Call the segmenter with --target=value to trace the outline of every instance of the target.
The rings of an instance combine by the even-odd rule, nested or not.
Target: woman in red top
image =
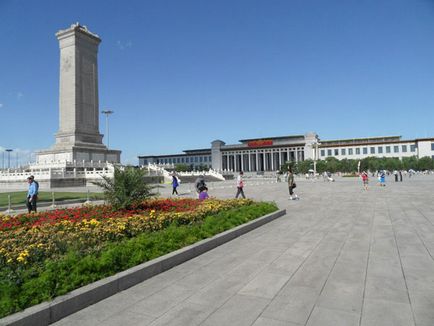
[[[361,175],[362,181],[363,181],[363,185],[365,190],[368,190],[368,175],[366,171],[363,171]]]

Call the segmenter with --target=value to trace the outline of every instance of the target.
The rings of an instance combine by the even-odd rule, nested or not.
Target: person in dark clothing
[[[294,175],[291,167],[289,167],[288,172],[288,187],[290,196],[289,199],[292,200],[297,200],[300,198],[294,193],[293,189],[296,187],[296,183],[294,181]]]
[[[199,195],[206,187],[205,180],[204,181],[204,176],[201,175],[196,179],[195,184],[196,191]]]
[[[177,186],[178,188],[179,184],[178,178],[174,175],[172,175],[172,186],[173,188],[172,195],[176,194],[177,196],[179,195],[177,191]]]

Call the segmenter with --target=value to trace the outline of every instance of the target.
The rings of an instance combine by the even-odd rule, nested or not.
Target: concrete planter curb
[[[82,203],[86,202],[86,199],[72,199],[70,200],[56,201],[55,204],[57,206],[62,206],[66,205]],[[44,201],[42,202],[38,202],[37,204],[38,208],[49,207],[53,204],[51,201]],[[27,209],[27,205],[11,205],[12,210],[18,210]],[[104,200],[98,199],[93,199],[95,200],[91,200],[92,204],[100,204],[104,203]],[[9,208],[7,206],[3,206],[1,207],[0,208],[0,212],[5,211]]]
[[[286,214],[286,210],[279,210],[275,212],[264,216],[214,236],[155,259],[151,261],[138,265],[127,270],[77,289],[65,295],[56,298],[50,302],[46,302],[42,303],[1,319],[0,320],[0,325],[26,326],[30,326],[48,325],[117,293],[126,289],[167,270],[202,254],[253,230]]]

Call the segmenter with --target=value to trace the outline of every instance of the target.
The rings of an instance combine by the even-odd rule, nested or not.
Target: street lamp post
[[[110,110],[105,110],[101,111],[103,115],[104,113],[106,117],[106,127],[107,143],[107,148],[109,148],[109,118],[108,120],[109,116],[110,115],[114,113],[114,111]]]
[[[314,157],[314,175],[315,177],[317,172],[316,167],[318,156],[318,146],[321,144],[317,141],[316,140],[313,144],[312,142],[314,153],[313,157]]]
[[[10,153],[14,150],[12,149],[7,149],[4,151],[8,152],[8,170],[10,167]]]

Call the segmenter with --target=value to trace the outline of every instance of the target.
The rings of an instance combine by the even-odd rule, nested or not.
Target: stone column
[[[266,153],[264,149],[263,154],[263,171],[266,171],[267,170],[266,159]]]
[[[248,167],[250,173],[252,171],[251,160],[251,153],[249,150],[248,157]]]
[[[259,155],[258,150],[255,150],[255,161],[256,165],[255,169],[256,167],[256,172],[259,171]]]
[[[216,140],[211,143],[211,163],[212,169],[219,171],[223,168],[222,165],[222,156],[221,147],[225,145],[226,144],[222,141],[220,140]]]
[[[280,166],[283,164],[282,159],[282,150],[283,149],[279,148],[279,168],[280,170]]]

